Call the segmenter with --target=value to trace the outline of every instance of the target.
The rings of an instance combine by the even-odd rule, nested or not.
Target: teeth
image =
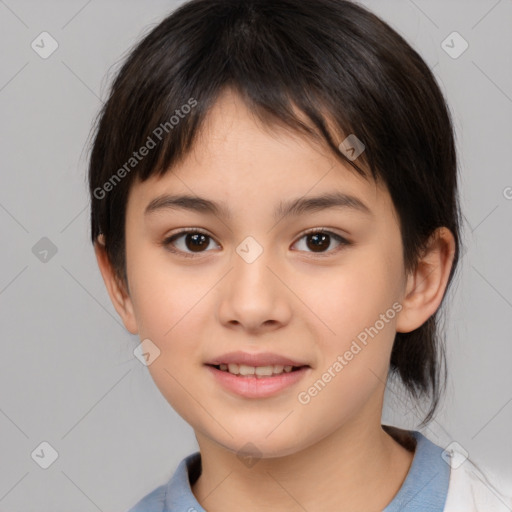
[[[270,376],[274,373],[274,369],[273,366],[265,366],[263,367],[256,367],[255,370],[256,375],[265,376]]]
[[[235,374],[239,374],[239,365],[237,364],[229,364],[228,367],[228,371],[231,373]]]
[[[280,374],[284,372],[288,373],[292,371],[293,366],[289,365],[273,365],[256,367],[240,364],[240,365],[232,363],[228,364],[220,364],[219,366],[220,370],[229,372],[236,375],[247,376],[255,375],[256,377],[260,377],[276,375]]]
[[[238,372],[239,374],[244,375],[254,375],[255,373],[255,367],[252,367],[244,365],[239,365]],[[231,367],[230,370],[231,372]]]

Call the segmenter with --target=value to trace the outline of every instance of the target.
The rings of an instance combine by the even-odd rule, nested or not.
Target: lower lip
[[[284,389],[300,381],[311,368],[309,367],[303,367],[297,370],[290,372],[284,372],[278,375],[265,377],[256,377],[255,375],[247,376],[238,376],[225,371],[220,370],[212,366],[207,365],[207,368],[221,385],[230,391],[246,398],[260,398],[269,397],[277,394]]]

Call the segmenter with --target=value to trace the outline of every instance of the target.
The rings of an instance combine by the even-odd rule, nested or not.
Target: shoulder
[[[158,487],[144,497],[126,512],[185,512],[189,510],[195,510],[198,512],[204,512],[192,493],[191,486],[191,482],[195,481],[201,471],[201,458],[199,452],[195,452],[181,460],[170,480],[166,483]]]
[[[158,487],[144,497],[140,500],[131,508],[126,512],[164,512],[164,505],[166,497],[167,489],[167,485],[164,484]]]
[[[449,485],[444,512],[510,512],[512,509],[512,497],[508,495],[504,495],[500,489],[497,489],[485,473],[478,468],[468,458],[459,467],[451,467]]]

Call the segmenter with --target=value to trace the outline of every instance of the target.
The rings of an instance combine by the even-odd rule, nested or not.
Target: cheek
[[[304,383],[297,398],[297,411],[309,417],[323,420],[304,424],[311,429],[310,436],[317,435],[321,431],[327,433],[337,425],[341,425],[365,406],[368,411],[379,409],[380,390],[384,390],[389,366],[389,358],[395,334],[394,321],[397,312],[393,307],[395,300],[393,281],[393,271],[377,254],[360,259],[351,266],[331,275],[322,290],[310,291],[307,301],[321,305],[315,312],[325,325],[315,320],[320,327],[313,329],[318,335],[316,340],[319,350],[318,366],[310,379]]]
[[[197,397],[201,395],[201,391],[194,379],[202,357],[201,346],[201,326],[207,318],[211,317],[205,309],[213,307],[207,300],[201,300],[208,291],[210,279],[191,281],[186,272],[182,272],[168,265],[150,264],[147,258],[143,264],[137,265],[134,257],[132,278],[134,283],[132,300],[140,328],[139,333],[141,340],[148,338],[159,348],[160,354],[147,368],[160,392],[186,422],[197,423],[196,413],[191,405],[191,395]]]
[[[312,401],[304,406],[310,412],[316,411],[321,416],[328,413],[332,404],[339,404],[337,421],[342,421],[342,416],[364,404],[378,388],[385,385],[389,368],[389,360],[395,334],[395,319],[400,306],[396,300],[398,288],[396,284],[399,266],[390,264],[390,258],[370,250],[358,252],[358,257],[336,272],[331,272],[325,286],[310,293],[308,301],[321,305],[315,312],[327,327],[322,325],[317,340],[320,349],[318,367],[313,380],[307,384],[314,387],[310,393],[305,389],[304,399]]]
[[[211,318],[212,305],[208,293],[219,279],[208,270],[199,271],[198,267],[173,265],[165,253],[150,247],[145,251],[132,251],[128,267],[132,300],[141,338],[149,338],[157,345],[167,365],[178,369],[184,360],[197,361],[196,354],[201,341],[199,333],[205,321]]]
[[[150,248],[146,250],[133,250],[130,254],[131,258],[128,262],[128,273],[131,291],[131,298],[142,336],[155,339],[155,343],[165,345],[175,336],[176,331],[182,323],[190,321],[189,317],[194,314],[194,306],[203,294],[201,282],[196,279],[191,279],[192,269],[183,269],[171,264],[163,249]]]
[[[310,304],[317,304],[315,312],[329,328],[325,339],[336,338],[345,342],[353,339],[366,328],[374,325],[379,319],[381,314],[385,314],[392,306],[397,296],[396,273],[392,267],[386,263],[386,259],[377,254],[360,252],[355,259],[344,267],[328,275],[323,286],[318,286],[314,290],[311,286],[308,292]],[[393,327],[393,322],[386,322],[384,329],[379,322],[380,329],[387,331]],[[394,315],[392,310],[388,316]]]

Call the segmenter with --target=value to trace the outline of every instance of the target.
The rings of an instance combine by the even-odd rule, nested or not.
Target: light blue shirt
[[[413,460],[405,480],[392,501],[382,512],[443,512],[447,495],[450,475],[450,467],[441,456],[443,449],[429,440],[418,431],[410,431],[417,443]],[[201,461],[200,452],[195,452],[182,460],[171,479],[165,484],[155,489],[143,498],[127,512],[206,512],[199,503],[192,492],[190,481],[194,482],[199,476],[201,468]]]

